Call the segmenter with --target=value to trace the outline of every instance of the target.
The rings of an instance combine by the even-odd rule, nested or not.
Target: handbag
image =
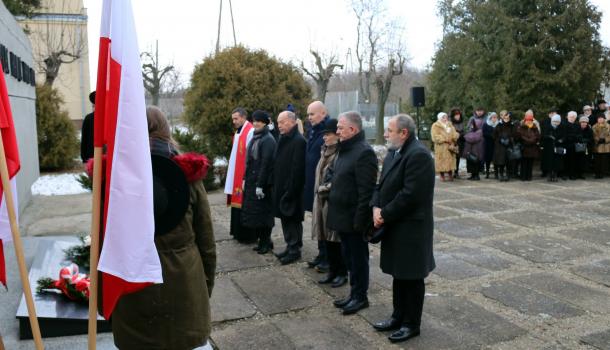
[[[579,143],[575,143],[574,148],[575,146],[575,153],[585,153],[587,149],[586,145],[587,144],[578,142]]]
[[[554,153],[558,155],[562,155],[566,154],[566,148],[562,147],[555,147],[554,149]]]
[[[467,161],[474,163],[478,163],[479,161],[479,159],[477,155],[471,152],[470,151],[466,157]]]
[[[511,160],[518,160],[522,158],[522,154],[521,149],[519,146],[520,145],[515,145],[512,147],[508,148],[508,159]]]
[[[500,144],[506,147],[508,147],[510,143],[510,140],[507,138],[504,137],[500,138]]]

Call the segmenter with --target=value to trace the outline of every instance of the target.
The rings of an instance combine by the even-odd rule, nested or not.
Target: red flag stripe
[[[0,284],[4,285],[6,287],[7,280],[6,277],[5,258],[4,256],[3,243],[2,239],[0,239]]]

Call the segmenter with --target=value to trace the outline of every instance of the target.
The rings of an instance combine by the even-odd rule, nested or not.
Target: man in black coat
[[[435,176],[434,161],[429,150],[415,138],[415,124],[412,118],[406,115],[399,115],[392,118],[389,122],[385,137],[388,141],[389,149],[383,165],[382,174],[371,202],[375,227],[385,229],[385,234],[381,242],[380,266],[383,272],[393,276],[393,313],[390,319],[373,324],[378,331],[398,330],[388,337],[393,342],[404,341],[419,334],[425,291],[424,279],[435,267],[433,252],[433,203]]]
[[[323,136],[323,131],[326,120],[330,119],[325,106],[321,101],[315,101],[308,105],[307,111],[308,119],[311,126],[307,133],[307,143],[305,163],[305,177],[304,200],[304,210],[311,212],[313,208],[314,193],[315,175],[316,168],[321,156],[321,148],[324,143]],[[325,243],[325,241],[318,241],[318,254],[315,259],[307,263],[309,267],[314,268],[320,272],[327,272],[328,268],[328,264]]]
[[[306,141],[298,130],[295,112],[285,111],[278,115],[277,122],[280,135],[276,150],[273,176],[274,182],[273,193],[274,213],[276,217],[280,218],[285,241],[287,245],[284,251],[276,255],[284,265],[297,261],[301,256],[303,229],[302,222],[304,218],[303,201],[303,190],[305,179],[305,155]]]
[[[343,315],[352,314],[368,306],[369,262],[368,243],[365,238],[365,233],[372,225],[372,216],[369,204],[374,190],[378,169],[378,164],[376,156],[370,145],[366,142],[361,118],[358,112],[345,112],[338,117],[337,133],[340,139],[338,154],[334,165],[328,202],[327,223],[327,228],[339,232],[343,254],[347,264],[350,275],[350,295],[342,299],[335,300],[334,305],[343,309]]]
[[[270,117],[266,112],[257,110],[252,115],[254,131],[252,139],[248,145],[244,181],[245,182],[241,217],[243,226],[253,230],[258,238],[258,245],[252,249],[264,255],[273,249],[273,244],[270,238],[272,229],[275,223],[272,202],[272,176],[276,143],[268,128]]]
[[[87,163],[90,158],[93,158],[94,148],[94,135],[93,133],[94,123],[93,119],[94,115],[94,110],[92,112],[86,115],[84,119],[82,124],[81,135],[81,158],[83,163]],[[93,109],[95,109],[95,98],[96,92],[94,91],[89,94],[89,99],[93,106]]]

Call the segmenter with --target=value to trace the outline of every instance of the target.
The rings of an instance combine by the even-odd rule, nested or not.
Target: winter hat
[[[286,108],[286,111],[289,111],[295,113],[295,109],[293,105],[292,104],[288,104]]]
[[[598,101],[597,104],[598,105],[602,104],[606,104],[607,102],[603,99],[602,99]]]
[[[442,116],[447,116],[447,113],[443,112],[441,112],[437,114],[437,120],[441,121],[440,120],[444,117]]]
[[[264,123],[268,125],[270,123],[270,119],[269,115],[265,112],[260,110],[256,110],[252,115],[253,121],[259,121]]]
[[[338,121],[337,119],[329,118],[324,123],[324,130],[322,131],[324,134],[329,133],[336,133],[337,131],[337,127]]]
[[[584,122],[589,123],[589,118],[586,116],[582,116],[579,118],[579,122],[581,123]]]
[[[588,105],[585,105],[583,108],[583,112],[587,110],[592,110],[592,107]]]

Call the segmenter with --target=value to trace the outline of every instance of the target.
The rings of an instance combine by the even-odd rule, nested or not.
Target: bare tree
[[[158,54],[158,42],[156,42],[154,54],[150,52],[141,52],[142,68],[142,74],[144,81],[144,86],[146,90],[151,96],[153,105],[158,106],[159,104],[159,98],[162,91],[163,84],[167,80],[166,78],[172,77],[171,73],[175,71],[175,67],[173,65],[169,65],[162,67],[160,66]],[[174,74],[172,79],[176,80],[176,75]],[[179,80],[179,73],[177,76]]]
[[[330,80],[332,77],[336,68],[343,69],[343,65],[337,63],[336,60],[337,60],[336,56],[332,55],[325,62],[318,51],[311,49],[310,51],[315,60],[315,70],[310,70],[306,68],[304,62],[301,62],[301,68],[305,74],[312,78],[316,84],[316,98],[324,103]]]
[[[371,87],[373,83],[376,88],[378,107],[376,121],[376,143],[383,144],[385,104],[388,99],[394,77],[403,74],[406,57],[401,37],[403,31],[402,22],[387,15],[385,0],[351,0],[351,4],[357,20],[356,58],[358,63],[360,102],[371,103]],[[387,62],[387,66],[379,69],[380,62]]]
[[[43,9],[48,13],[33,13],[31,17],[33,25],[36,22],[36,26],[26,26],[31,36],[37,36],[39,40],[32,40],[38,44],[34,48],[34,55],[40,71],[45,74],[45,85],[52,86],[59,74],[59,71],[62,65],[74,62],[81,58],[85,53],[87,37],[85,32],[81,31],[81,26],[77,23],[83,20],[80,16],[81,12],[81,8],[74,8],[70,7],[69,1],[64,0],[55,2],[47,8]],[[54,16],[54,13],[68,14],[60,17]]]

